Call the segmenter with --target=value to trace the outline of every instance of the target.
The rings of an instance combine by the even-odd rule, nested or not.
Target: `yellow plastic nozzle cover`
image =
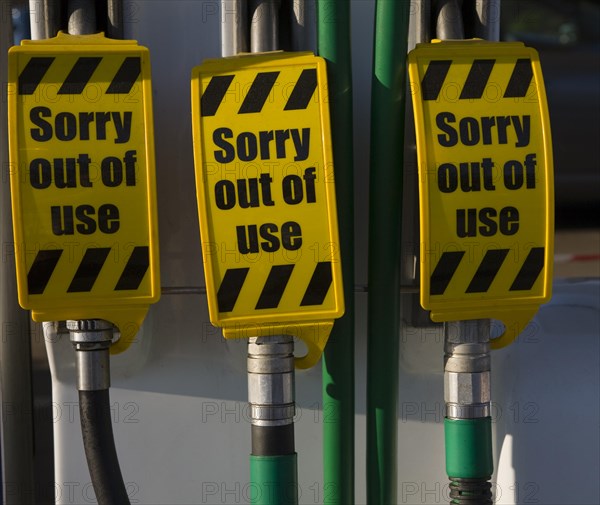
[[[433,321],[493,318],[502,321],[506,328],[502,336],[492,341],[492,348],[500,348],[512,342],[551,295],[554,214],[552,148],[546,95],[537,52],[521,43],[495,43],[478,40],[423,43],[409,54],[409,66],[417,141],[421,228],[421,305],[430,310]]]
[[[30,309],[34,320],[105,319],[119,326],[121,337],[111,352],[121,352],[131,344],[151,304],[159,300],[160,292],[150,66],[148,50],[133,41],[110,40],[101,35],[72,36],[60,33],[56,38],[40,41],[26,41],[9,51],[9,122],[10,176],[19,302],[23,308]]]
[[[296,359],[296,366],[306,369],[317,362],[325,346],[335,319],[341,317],[344,307],[327,96],[325,62],[311,53],[291,53],[277,52],[206,61],[192,72],[192,118],[198,203],[203,256],[211,323],[222,328],[226,339],[284,334],[301,338],[308,347],[308,355]]]

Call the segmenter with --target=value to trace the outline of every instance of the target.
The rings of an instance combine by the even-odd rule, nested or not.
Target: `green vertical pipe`
[[[397,420],[400,287],[401,223],[406,61],[410,1],[377,0],[375,19],[375,39],[371,107],[371,149],[370,172],[368,347],[367,398],[367,501],[369,505],[389,505],[397,502]]]
[[[289,455],[267,456],[250,455],[250,483],[249,492],[252,505],[298,505],[297,458],[296,454]]]
[[[345,302],[345,315],[336,322],[331,336],[324,352],[322,360],[323,434],[324,491],[328,505],[352,505],[354,501],[354,253],[354,206],[353,169],[352,86],[350,20],[350,0],[317,0],[318,40],[318,54],[327,61],[334,164]]]

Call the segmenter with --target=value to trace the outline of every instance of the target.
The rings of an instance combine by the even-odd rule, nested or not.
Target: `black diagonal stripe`
[[[149,266],[149,250],[148,246],[136,246],[133,251],[115,287],[115,291],[128,290],[137,290],[143,279]]]
[[[248,268],[227,269],[217,293],[217,302],[219,312],[231,312],[234,308],[239,295],[244,283],[249,270]]]
[[[544,247],[533,247],[530,251],[523,265],[510,288],[510,291],[526,291],[531,290],[533,286],[544,267],[545,259],[544,260],[545,252]]]
[[[224,75],[222,76],[214,76],[209,82],[201,98],[200,110],[201,116],[214,116],[216,113],[222,101],[225,96],[230,85],[234,78],[234,75]]]
[[[46,287],[62,254],[63,250],[61,249],[57,249],[53,250],[39,250],[27,276],[28,292],[30,295],[43,294]]]
[[[480,99],[482,96],[495,63],[495,60],[491,59],[474,60],[459,99]]]
[[[30,95],[34,94],[37,87],[53,62],[55,58],[53,57],[32,57],[27,64],[19,76],[18,81],[18,94],[23,95]]]
[[[439,94],[441,90],[446,77],[452,62],[451,60],[434,60],[429,63],[421,84],[422,90],[423,100],[437,100]]]
[[[87,292],[91,291],[96,280],[110,252],[111,248],[88,248],[85,253],[81,262],[71,282],[67,292],[71,293],[78,292]]]
[[[317,72],[315,68],[311,69],[305,69],[301,74],[285,106],[284,110],[299,110],[307,108],[317,86]]]
[[[504,261],[510,249],[494,249],[487,251],[478,268],[466,291],[468,293],[482,293],[487,292]]]
[[[322,305],[332,282],[332,267],[331,262],[318,262],[305,293],[301,302],[301,306]]]
[[[57,94],[81,94],[101,61],[102,61],[102,57],[80,57],[76,62],[66,79],[59,90]]]
[[[251,86],[238,112],[239,114],[252,113],[256,113],[261,111],[279,74],[278,70],[277,72],[264,72],[258,73]]]
[[[526,59],[518,59],[516,63],[504,94],[504,98],[510,98],[525,97],[533,76],[532,64],[530,59],[524,58]]]
[[[294,268],[293,264],[289,265],[274,265],[271,269],[258,301],[255,308],[256,310],[263,309],[277,308],[282,297]]]
[[[128,94],[131,90],[141,72],[141,57],[126,57],[108,88],[105,94]]]
[[[456,271],[465,253],[464,251],[452,251],[443,253],[431,276],[430,283],[430,295],[440,295],[444,293]]]

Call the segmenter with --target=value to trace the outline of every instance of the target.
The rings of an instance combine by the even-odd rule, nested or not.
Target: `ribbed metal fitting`
[[[473,320],[451,321],[444,324],[445,328],[445,338],[446,342],[461,344],[470,343],[485,343],[489,342],[490,336],[490,320],[486,319]]]
[[[248,350],[248,396],[250,408],[251,423],[260,426],[277,426],[291,424],[295,415],[294,382],[295,378],[294,369],[293,346],[293,338],[286,336],[274,336],[272,337],[257,337],[249,339]]]
[[[295,413],[295,404],[293,403],[286,405],[264,405],[250,404],[250,410],[251,424],[259,426],[279,426],[292,424]]]
[[[489,343],[457,343],[445,342],[445,371],[450,372],[482,372],[491,370],[491,364],[490,347]]]
[[[107,321],[98,319],[91,319],[89,320],[66,320],[66,326],[70,334],[70,340],[74,345],[81,344],[97,344],[110,346],[113,338],[113,324]]]
[[[93,320],[67,320],[66,325],[70,333],[70,339],[76,351],[77,385],[78,390],[92,391],[110,388],[110,365],[109,350],[113,336],[113,324],[107,321],[91,319]]]
[[[491,363],[489,339],[490,320],[474,320],[472,321],[459,321],[446,324],[444,394],[446,405],[446,416],[452,419],[470,419],[490,416],[491,409]]]
[[[476,373],[464,373],[446,372],[444,384],[444,397],[447,404],[454,404],[463,406],[487,404],[489,407],[491,399],[490,372]]]
[[[491,414],[491,407],[489,403],[484,404],[462,405],[451,403],[446,403],[446,412],[445,417],[452,419],[475,419],[489,417]]]

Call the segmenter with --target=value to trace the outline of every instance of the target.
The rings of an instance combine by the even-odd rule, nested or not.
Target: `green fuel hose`
[[[298,501],[297,472],[297,461],[296,454],[287,454],[289,455],[267,456],[260,456],[250,455],[250,461],[251,503],[254,505],[297,505]]]
[[[367,501],[369,505],[385,505],[397,502],[397,421],[400,285],[401,221],[406,63],[410,3],[393,0],[377,0],[375,19],[375,38],[371,114],[371,146],[370,179],[368,343],[367,408]]]
[[[354,255],[354,216],[352,103],[352,81],[350,39],[350,2],[346,0],[317,0],[318,35],[318,54],[327,61],[333,149],[341,253],[345,303],[345,315],[335,323],[333,331],[323,355],[322,373],[323,423],[323,443],[324,491],[327,496],[327,503],[333,505],[352,505],[354,501]]]
[[[484,418],[464,419],[445,419],[446,470],[451,482],[450,487],[451,505],[492,505],[491,483],[489,481],[493,472],[492,438],[491,417]]]

